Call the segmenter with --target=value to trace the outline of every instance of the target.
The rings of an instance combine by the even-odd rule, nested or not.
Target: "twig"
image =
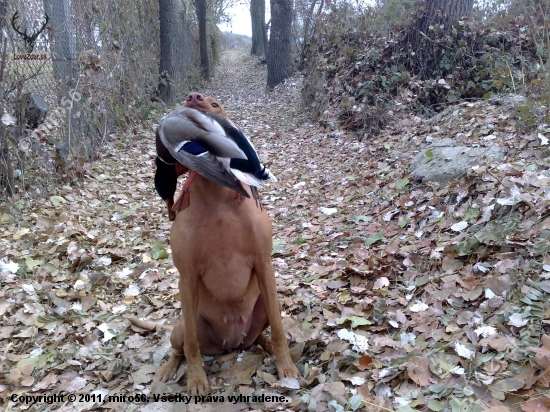
[[[141,328],[144,329],[151,331],[155,331],[158,329],[170,330],[170,331],[174,329],[174,325],[167,325],[155,324],[151,323],[135,318],[127,318],[132,324]]]

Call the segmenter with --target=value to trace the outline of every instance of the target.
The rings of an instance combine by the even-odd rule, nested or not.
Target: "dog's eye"
[[[216,103],[212,103],[212,105],[211,103],[212,107],[218,107],[220,106]]]

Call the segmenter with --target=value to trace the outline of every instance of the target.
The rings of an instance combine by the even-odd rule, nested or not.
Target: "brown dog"
[[[171,334],[172,356],[155,374],[155,380],[165,382],[174,376],[184,356],[188,359],[187,386],[191,395],[204,395],[210,390],[200,353],[211,355],[249,347],[255,342],[259,343],[275,355],[279,377],[298,377],[299,373],[291,358],[280,314],[281,308],[277,292],[273,266],[271,262],[272,238],[271,222],[266,212],[256,205],[252,197],[235,202],[235,192],[197,174],[190,189],[192,201],[186,208],[178,213],[171,230],[170,239],[174,263],[180,274],[179,286],[182,309],[182,315]],[[214,99],[193,92],[187,99],[186,106],[205,111],[213,111],[225,115],[225,109]],[[261,334],[267,326],[271,326],[271,340]]]

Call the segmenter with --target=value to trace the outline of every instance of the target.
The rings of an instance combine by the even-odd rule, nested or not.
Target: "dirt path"
[[[173,323],[179,315],[177,273],[171,262],[168,235],[170,226],[163,205],[153,188],[154,128],[115,139],[104,149],[102,159],[85,167],[85,178],[75,183],[53,188],[54,196],[25,204],[21,222],[7,223],[0,227],[0,249],[4,251],[0,275],[0,314],[3,318],[0,334],[2,353],[0,367],[5,379],[0,381],[3,406],[9,410],[19,410],[25,403],[9,399],[10,394],[96,394],[78,402],[54,401],[54,408],[61,411],[92,410],[100,405],[109,410],[125,410],[130,402],[107,396],[151,395],[155,393],[182,393],[177,384],[151,386],[153,374],[169,349],[169,331],[146,332],[130,325],[126,318],[136,316],[160,323]],[[233,121],[251,136],[261,157],[280,180],[262,192],[264,203],[273,219],[276,251],[274,258],[287,329],[298,346],[294,352],[308,351],[299,363],[306,376],[317,366],[316,345],[304,347],[305,342],[321,339],[323,319],[320,301],[328,299],[316,278],[308,277],[305,269],[322,254],[326,265],[338,259],[338,249],[321,240],[338,232],[335,226],[344,219],[334,220],[318,212],[318,206],[330,207],[339,204],[340,195],[333,194],[330,183],[342,179],[331,170],[334,158],[324,158],[324,150],[339,143],[322,137],[299,111],[299,79],[292,80],[270,93],[265,92],[266,68],[241,51],[228,51],[208,88],[202,92],[220,97]],[[259,348],[206,361],[213,387],[224,396],[239,394],[283,393],[294,406],[300,403],[298,391],[270,388],[276,377],[273,361]],[[150,397],[146,405],[133,401],[143,411],[184,410],[181,403],[155,402]],[[223,403],[199,403],[192,407],[210,411]],[[224,410],[250,410],[250,403],[244,402]],[[38,402],[34,410],[45,410],[49,405]],[[278,407],[295,408],[286,401]],[[256,409],[269,408],[258,403]]]

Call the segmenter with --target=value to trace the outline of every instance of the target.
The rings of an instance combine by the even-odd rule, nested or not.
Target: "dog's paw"
[[[162,366],[159,369],[154,376],[153,381],[166,382],[172,379],[177,371],[180,361],[179,359],[174,359],[174,357],[170,357],[170,359]]]
[[[173,349],[172,353],[168,361],[162,366],[159,369],[154,376],[153,381],[166,382],[172,379],[176,373],[184,357],[183,352],[178,352],[177,350]]]
[[[187,385],[187,389],[191,396],[202,396],[208,394],[210,391],[210,386],[205,373],[203,369],[201,373],[190,375],[188,373]]]
[[[295,365],[291,359],[288,355],[288,359],[282,360],[277,362],[277,370],[279,375],[279,379],[290,378],[299,378],[300,375]]]

